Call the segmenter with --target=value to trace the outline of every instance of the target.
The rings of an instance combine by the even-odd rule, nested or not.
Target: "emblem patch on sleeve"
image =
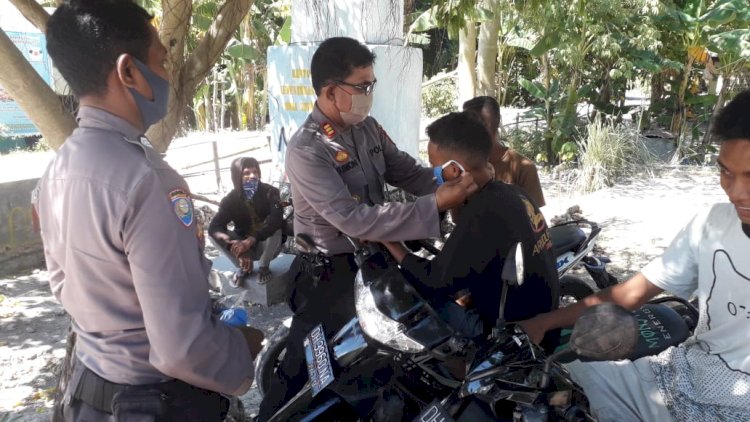
[[[193,221],[194,214],[192,201],[188,193],[181,189],[175,189],[169,193],[169,198],[175,213],[182,224],[187,227],[191,225]]]
[[[338,150],[335,156],[335,160],[340,163],[346,162],[349,158],[349,156],[347,152],[342,150]]]

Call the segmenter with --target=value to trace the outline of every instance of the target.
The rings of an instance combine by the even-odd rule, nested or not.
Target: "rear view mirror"
[[[579,356],[593,360],[600,361],[619,360],[631,357],[635,350],[638,339],[638,322],[633,314],[620,306],[612,303],[604,303],[589,308],[579,317],[574,326],[570,339],[570,348]]]
[[[503,282],[510,286],[519,286],[523,284],[525,271],[524,264],[522,244],[518,242],[510,248],[509,252],[503,264],[503,270],[502,268],[501,278]]]

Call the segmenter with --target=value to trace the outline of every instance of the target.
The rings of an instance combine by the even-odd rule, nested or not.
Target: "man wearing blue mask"
[[[142,134],[167,113],[169,84],[164,66],[167,53],[150,21],[152,17],[136,3],[125,0],[68,0],[51,15],[46,31],[48,53],[80,102],[77,128],[62,146],[38,184],[34,206],[38,213],[51,289],[71,317],[77,340],[71,378],[64,393],[61,419],[68,421],[156,420],[222,421],[228,403],[223,394],[241,395],[248,390],[253,380],[251,360],[259,350],[262,335],[258,330],[219,323],[212,313],[207,278],[210,267],[199,241],[188,184],[149,145]]]
[[[523,284],[510,289],[507,296],[504,318],[509,321],[521,320],[557,308],[559,287],[550,237],[543,215],[526,193],[516,186],[494,180],[486,161],[493,144],[481,121],[471,113],[449,113],[427,127],[429,160],[434,167],[436,179],[448,183],[466,171],[471,172],[479,188],[466,202],[450,210],[456,226],[439,254],[432,261],[410,254],[399,242],[383,242],[410,279],[415,288],[431,301],[440,315],[462,335],[482,341],[495,325],[498,316],[502,285],[500,281],[505,259],[512,246],[521,241],[524,249],[525,272]],[[470,293],[471,300],[464,309],[453,301],[452,296],[465,289]],[[543,346],[551,348],[556,345],[558,332],[551,332]]]
[[[269,264],[280,250],[282,235],[281,230],[283,215],[280,206],[280,193],[278,189],[261,181],[260,165],[254,158],[240,157],[232,162],[230,171],[234,188],[221,202],[217,213],[210,223],[208,233],[213,242],[240,268],[231,281],[235,287],[240,286],[247,275],[253,271],[253,260],[259,260],[259,283],[263,284],[272,279]],[[234,227],[233,231],[227,227],[231,223]]]

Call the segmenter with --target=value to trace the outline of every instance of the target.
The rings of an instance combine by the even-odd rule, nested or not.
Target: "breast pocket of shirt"
[[[359,163],[352,159],[350,159],[343,163],[337,163],[336,169],[349,191],[349,193],[355,201],[362,202],[362,198],[365,198],[367,194],[367,182],[365,176]]]

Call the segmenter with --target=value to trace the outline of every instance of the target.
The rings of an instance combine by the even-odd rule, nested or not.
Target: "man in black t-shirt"
[[[447,322],[467,337],[477,337],[488,333],[494,325],[498,315],[502,287],[501,274],[505,258],[513,245],[522,242],[525,268],[524,284],[509,289],[505,311],[506,321],[517,321],[558,308],[558,280],[550,237],[543,215],[518,187],[493,180],[486,162],[493,144],[481,122],[473,116],[466,113],[450,113],[427,127],[429,160],[434,167],[438,182],[459,177],[463,171],[471,173],[480,188],[463,206],[451,210],[456,226],[439,255],[430,261],[408,253],[401,243],[389,242],[384,243],[419,292],[431,301]],[[466,288],[471,294],[473,307],[465,310],[453,302],[451,295]]]

